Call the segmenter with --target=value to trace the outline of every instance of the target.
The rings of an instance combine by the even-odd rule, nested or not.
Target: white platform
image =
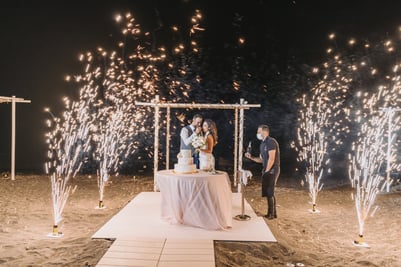
[[[214,231],[183,225],[172,225],[160,219],[161,205],[161,193],[157,192],[143,192],[138,195],[91,237],[93,238],[116,239],[120,240],[151,239],[162,240],[166,239],[179,240],[216,240],[239,241],[259,241],[276,242],[275,238],[262,217],[257,217],[255,213],[245,200],[245,214],[251,216],[251,220],[247,221],[238,221],[233,219],[233,225],[232,229],[225,231],[224,230]],[[233,216],[240,214],[241,206],[241,194],[237,193],[233,193]]]
[[[152,239],[137,239],[128,241],[117,239],[102,258],[97,265],[99,267],[135,266],[169,267],[215,267],[215,261],[213,241],[209,240],[190,240]]]

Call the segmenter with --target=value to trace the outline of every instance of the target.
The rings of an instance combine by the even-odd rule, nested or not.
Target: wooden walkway
[[[98,267],[137,266],[172,267],[211,267],[215,266],[215,260],[213,242],[212,240],[180,240],[162,239],[158,240],[154,239],[122,240],[117,239],[112,245],[97,265]]]

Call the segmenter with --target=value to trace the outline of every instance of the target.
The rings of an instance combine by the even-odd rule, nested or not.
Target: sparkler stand
[[[312,204],[312,209],[310,210],[308,210],[312,213],[320,213],[320,209],[319,211],[316,207],[317,205],[316,204]]]
[[[242,171],[241,173],[241,177],[240,181],[241,187],[241,214],[235,216],[234,219],[240,221],[246,221],[251,219],[251,216],[244,214],[245,212],[244,204],[245,204],[245,187],[244,181],[242,176],[245,175]]]
[[[102,200],[99,200],[99,202],[98,206],[95,207],[95,209],[104,209],[107,207],[105,206],[104,205],[104,204]]]
[[[353,243],[354,246],[359,247],[369,248],[370,247],[367,243],[363,242],[363,235],[360,234],[358,237],[358,240],[354,240]]]
[[[59,238],[64,236],[64,234],[63,233],[58,231],[58,225],[53,225],[53,229],[51,234],[50,232],[47,236],[48,237],[55,238]]]

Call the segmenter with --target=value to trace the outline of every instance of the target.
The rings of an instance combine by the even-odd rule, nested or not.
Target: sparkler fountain
[[[100,110],[98,114],[98,132],[94,134],[94,141],[96,142],[97,148],[95,153],[97,162],[99,163],[98,172],[99,202],[98,206],[96,208],[101,209],[105,208],[103,201],[105,185],[108,181],[110,173],[118,173],[118,170],[124,159],[131,153],[134,148],[133,144],[128,142],[134,133],[134,127],[129,127],[135,123],[133,118],[130,113],[127,113],[130,107],[124,103],[118,103],[116,109],[114,110],[110,107],[105,107]]]
[[[48,134],[49,152],[49,161],[46,165],[48,171],[52,173],[52,189],[54,209],[54,233],[58,233],[57,224],[61,219],[61,214],[71,189],[68,183],[70,176],[76,174],[82,165],[81,152],[89,153],[90,143],[98,169],[99,203],[98,208],[103,208],[104,189],[110,175],[114,173],[118,175],[118,170],[128,156],[136,149],[140,142],[134,139],[134,135],[145,131],[150,124],[147,120],[148,116],[144,116],[149,110],[133,106],[134,101],[148,101],[153,98],[156,93],[160,81],[157,64],[163,62],[166,58],[166,49],[161,47],[156,50],[149,40],[150,32],[143,33],[133,17],[129,13],[124,16],[116,15],[116,21],[122,24],[122,33],[124,41],[117,44],[121,51],[109,53],[102,48],[98,48],[95,53],[88,52],[80,55],[79,59],[84,65],[84,74],[74,76],[76,82],[83,84],[81,91],[79,103],[68,104],[62,120],[54,118],[56,125],[54,131]],[[168,85],[166,95],[177,96],[177,92],[182,92],[184,97],[188,97],[189,85],[173,77],[175,68],[181,76],[186,76],[187,61],[180,64],[168,63],[167,67],[171,72],[168,81],[162,81]],[[199,26],[201,15],[198,9],[191,19],[192,25],[190,29],[192,53],[196,54],[200,52],[200,48],[194,38],[196,32],[204,30]],[[174,59],[178,55],[181,62],[186,59],[183,53],[185,47],[180,44],[173,49]],[[79,121],[74,118],[80,113]],[[174,32],[179,28],[173,27]],[[200,81],[197,75],[196,82]],[[149,157],[154,156],[149,153]]]
[[[355,122],[360,125],[360,130],[352,144],[352,149],[349,155],[349,177],[351,184],[356,190],[352,195],[355,204],[358,221],[359,230],[358,239],[354,241],[354,246],[369,247],[363,240],[365,223],[368,216],[373,217],[379,207],[373,207],[377,196],[386,187],[390,187],[390,174],[391,170],[399,170],[400,167],[394,159],[398,148],[392,146],[395,136],[393,132],[400,130],[400,118],[393,116],[393,112],[399,104],[400,99],[401,87],[399,69],[400,65],[397,63],[392,69],[392,73],[384,76],[384,82],[380,80],[379,76],[374,78],[380,82],[376,90],[372,93],[357,93],[358,102],[356,107],[350,107],[357,110],[353,114]],[[394,45],[391,41],[384,41],[384,50],[390,54],[390,58],[393,59]],[[377,68],[371,68],[371,75],[376,76],[378,71]],[[381,53],[379,60],[383,60]],[[373,61],[372,57],[368,61]],[[385,168],[385,175],[383,171]]]
[[[400,170],[400,165],[395,162],[396,154],[397,150],[393,148],[393,144],[396,137],[393,133],[400,130],[400,117],[398,116],[394,118],[395,113],[401,111],[401,109],[399,108],[387,107],[389,108],[382,108],[381,111],[385,113],[385,117],[387,117],[387,146],[386,163],[387,161],[386,170],[386,192],[389,193],[390,191],[390,187],[393,181],[391,177],[391,170],[396,169]]]
[[[344,66],[342,66],[342,61],[338,55],[335,55],[332,60],[323,64],[322,72],[324,72],[322,78],[310,92],[310,94],[305,94],[298,101],[301,107],[298,122],[298,140],[292,144],[298,153],[298,162],[306,164],[305,181],[309,186],[309,193],[312,204],[311,212],[316,213],[320,211],[317,208],[317,201],[318,193],[322,190],[323,186],[322,179],[325,169],[329,172],[331,171],[328,166],[330,159],[328,154],[337,148],[335,147],[342,143],[340,133],[348,132],[347,125],[344,123],[348,116],[348,111],[345,106],[345,102],[348,91],[348,85],[352,80],[344,70]],[[313,72],[318,73],[320,69],[314,68]],[[305,180],[302,180],[302,186]]]
[[[323,173],[323,162],[327,149],[326,133],[321,128],[327,125],[327,118],[326,114],[313,113],[313,110],[315,102],[311,101],[309,105],[306,109],[305,113],[301,113],[300,126],[298,129],[298,137],[301,142],[303,149],[299,151],[299,160],[304,161],[309,160],[306,173],[306,181],[309,185],[309,192],[312,202],[312,212],[320,212],[316,208],[317,195],[322,188],[321,180]],[[320,105],[322,104],[321,99],[317,99],[318,111],[322,112]],[[306,105],[305,95],[302,104]]]
[[[48,108],[44,110],[52,116],[52,120],[47,120],[48,126],[53,129],[46,134],[48,146],[48,160],[45,165],[46,173],[50,175],[53,210],[53,231],[47,236],[54,237],[61,237],[63,232],[59,232],[58,224],[62,219],[62,214],[70,193],[74,191],[69,183],[70,179],[75,176],[80,169],[84,159],[83,155],[89,151],[90,147],[89,141],[90,127],[93,122],[88,112],[88,105],[91,98],[90,93],[92,93],[85,88],[81,90],[80,101],[76,102],[71,102],[65,97],[66,110],[64,111],[62,119],[55,117]]]
[[[385,159],[384,138],[384,134],[386,122],[383,115],[374,109],[378,99],[374,97],[369,100],[364,100],[368,111],[359,114],[357,121],[361,123],[361,129],[358,135],[358,140],[353,143],[352,150],[353,155],[349,155],[350,164],[349,175],[352,186],[357,190],[352,196],[355,201],[359,227],[359,239],[353,242],[357,246],[367,247],[368,245],[363,241],[364,227],[365,221],[370,213],[373,217],[377,207],[372,211],[372,207],[375,201],[376,197],[380,190],[380,187],[385,185],[384,178],[380,173],[380,169]]]
[[[124,164],[124,160],[134,152],[138,144],[133,137],[146,127],[146,120],[142,119],[145,111],[136,109],[133,103],[138,99],[142,100],[152,97],[155,93],[155,85],[158,80],[158,74],[154,62],[161,61],[165,58],[163,49],[159,49],[161,55],[153,56],[147,49],[141,37],[148,37],[148,33],[143,34],[135,20],[129,13],[124,16],[116,15],[116,22],[123,23],[122,32],[125,42],[119,42],[120,52],[113,52],[109,53],[102,48],[98,48],[95,54],[89,53],[80,56],[80,60],[86,63],[85,74],[77,80],[83,82],[97,93],[93,97],[94,104],[91,115],[94,119],[92,131],[92,141],[94,149],[94,159],[97,165],[99,196],[99,203],[96,208],[104,209],[104,189],[112,173],[118,175],[119,167]],[[133,51],[127,51],[127,42],[134,47]]]
[[[166,59],[165,48],[158,48],[159,55],[155,55],[154,50],[145,39],[149,36],[149,32],[141,35],[141,30],[132,15],[128,14],[124,16],[116,16],[118,22],[125,20],[122,31],[125,41],[118,44],[122,49],[121,56],[114,52],[105,60],[103,74],[98,70],[102,69],[92,67],[89,69],[95,69],[96,75],[91,76],[88,82],[92,84],[99,83],[98,89],[102,98],[97,100],[98,106],[96,114],[97,125],[94,140],[96,149],[95,156],[98,166],[99,204],[97,208],[103,208],[104,187],[108,180],[110,174],[114,173],[118,174],[118,170],[128,156],[134,152],[138,144],[134,136],[146,129],[149,123],[146,119],[149,116],[143,116],[148,110],[141,109],[134,106],[135,101],[148,101],[159,89],[160,78],[158,73],[159,65]],[[178,91],[182,91],[185,97],[188,86],[173,79],[169,79],[173,86],[167,88],[170,95],[176,95]],[[194,32],[202,29],[197,25],[201,16],[198,11],[192,19],[191,35],[196,33]],[[174,55],[181,55],[181,60],[185,59],[182,55],[184,45],[179,45],[174,48]],[[186,73],[186,63],[177,70],[184,77]],[[194,53],[198,51],[197,43],[191,42]],[[132,52],[127,51],[129,47],[134,47]],[[98,50],[102,55],[106,54],[103,50]],[[171,63],[167,67],[175,69]],[[158,157],[158,154],[153,156]]]

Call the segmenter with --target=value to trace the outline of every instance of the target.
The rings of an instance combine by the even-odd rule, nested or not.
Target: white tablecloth
[[[182,224],[194,226],[212,230],[226,229],[232,227],[232,197],[230,183],[227,173],[219,171],[215,174],[201,171],[193,174],[178,174],[171,170],[164,170],[156,173],[155,177],[156,183],[160,190],[162,196],[161,211],[162,218],[173,224]]]

